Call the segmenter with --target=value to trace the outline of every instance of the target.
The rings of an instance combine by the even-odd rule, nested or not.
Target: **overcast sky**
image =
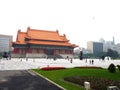
[[[112,41],[113,36],[115,37],[115,41],[116,43],[120,43],[120,0],[0,0],[0,34],[2,34],[13,35],[14,41],[15,41],[18,29],[22,29],[20,30],[26,32],[27,27],[29,26],[34,29],[50,30],[54,31],[59,30],[60,35],[61,34],[66,34],[67,38],[71,41],[70,42],[78,45],[81,47],[86,47],[86,42],[89,41],[99,41],[100,38],[104,38],[107,41],[111,40]]]

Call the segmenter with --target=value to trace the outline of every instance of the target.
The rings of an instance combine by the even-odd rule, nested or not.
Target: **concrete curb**
[[[29,71],[33,72],[39,76],[50,82],[63,90],[67,90],[66,89],[54,82],[40,74],[32,70]]]

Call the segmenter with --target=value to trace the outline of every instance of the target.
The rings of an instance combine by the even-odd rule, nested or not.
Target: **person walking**
[[[92,58],[92,64],[94,64],[94,60]]]

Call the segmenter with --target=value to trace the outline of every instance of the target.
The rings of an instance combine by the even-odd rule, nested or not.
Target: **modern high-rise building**
[[[115,45],[115,40],[113,35],[113,45]]]
[[[98,42],[94,42],[90,41],[88,42],[87,43],[87,49],[91,51],[91,53],[96,54],[102,53],[103,51],[103,43]]]
[[[12,51],[12,44],[13,36],[9,35],[1,35],[0,33],[0,53],[7,52],[7,53],[11,51]]]

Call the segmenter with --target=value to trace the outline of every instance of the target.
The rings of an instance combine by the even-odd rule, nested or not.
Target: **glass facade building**
[[[96,54],[102,53],[103,51],[103,43],[98,42],[94,42],[90,41],[88,42],[87,43],[87,49],[91,51],[91,53]]]

